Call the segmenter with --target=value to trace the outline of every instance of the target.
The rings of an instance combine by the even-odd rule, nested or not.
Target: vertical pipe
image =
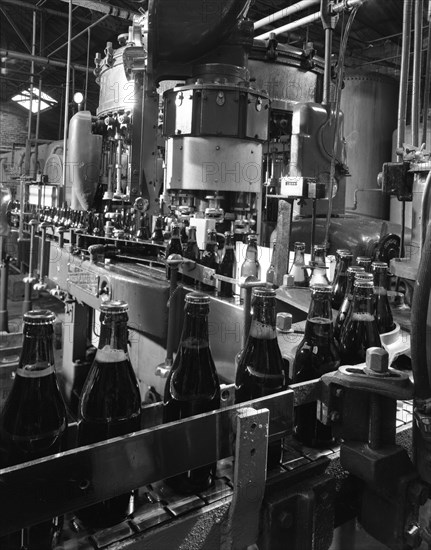
[[[32,116],[33,96],[34,75],[35,65],[34,60],[31,63],[30,86],[29,90],[30,92],[30,100],[28,118],[28,129],[27,136],[25,157],[24,172],[25,175],[30,175],[31,143]],[[37,15],[36,11],[33,11],[32,43],[32,47],[31,54],[33,58],[36,54],[36,27]]]
[[[39,77],[38,87],[39,91],[38,98],[38,108],[36,118],[35,141],[35,173],[34,177],[36,177],[37,173],[38,155],[38,143],[40,127],[40,117],[41,101],[42,79],[43,78]]]
[[[399,83],[400,81],[398,108],[397,133],[397,151],[402,149],[405,138],[406,117],[407,109],[408,78],[409,72],[409,59],[411,34],[410,36],[411,26],[412,10],[413,0],[404,0],[403,11],[402,44],[400,76]],[[402,154],[397,154],[398,161],[402,160],[403,156]]]
[[[333,32],[331,28],[325,28],[325,47],[324,70],[323,95],[322,104],[327,105],[330,101],[331,68],[332,44],[332,34]]]
[[[416,0],[414,18],[414,39],[413,62],[412,93],[411,123],[412,131],[412,145],[419,147],[420,102],[421,68],[421,57],[423,26],[423,0]]]
[[[84,102],[84,110],[87,110],[87,105],[88,85],[88,76],[89,60],[90,44],[91,30],[92,29],[88,28],[87,33],[88,34],[87,39],[87,56],[86,65],[87,69],[85,77],[85,83]]]
[[[69,108],[70,80],[71,50],[72,26],[72,11],[73,1],[69,0],[68,21],[68,42],[67,55],[66,78],[66,82],[64,106],[64,117],[63,150],[63,159],[62,182],[61,188],[62,194],[61,201],[64,202],[65,198],[66,176],[67,172],[67,144],[68,130]]]
[[[431,0],[429,0],[428,7],[428,13],[427,17],[428,21],[428,39],[427,50],[426,65],[425,78],[423,102],[423,127],[422,138],[421,142],[426,144],[427,140],[427,124],[429,104],[429,97],[431,85],[431,20]]]
[[[0,331],[4,332],[8,332],[8,318],[7,301],[8,279],[8,260],[6,256],[3,260],[3,249],[4,237],[0,235]]]

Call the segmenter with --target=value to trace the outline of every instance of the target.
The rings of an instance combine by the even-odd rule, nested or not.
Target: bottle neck
[[[255,242],[250,242],[247,246],[245,258],[246,261],[253,261],[257,262],[257,258],[258,254],[257,246]]]
[[[121,314],[111,315],[101,313],[101,325],[99,343],[98,349],[103,349],[108,347],[114,350],[121,350],[127,353],[128,334],[127,327],[127,314]]]
[[[51,374],[55,371],[54,363],[53,342],[53,328],[50,324],[37,326],[24,324],[24,335],[23,346],[17,371],[17,374],[24,377],[39,377]]]
[[[295,249],[294,258],[294,262],[293,260],[294,265],[305,265],[304,254],[304,250],[302,249]]]
[[[269,297],[271,298],[255,298],[253,305],[252,320],[250,330],[250,336],[259,339],[271,339],[276,338],[276,309],[275,298]]]
[[[315,250],[314,257],[314,261],[317,266],[326,266],[326,254],[324,249],[317,249],[319,250]]]
[[[201,306],[194,304],[186,304],[184,323],[182,334],[182,340],[183,342],[187,340],[192,341],[199,341],[201,347],[204,342],[208,343],[209,339],[208,332],[208,306]]]
[[[376,271],[374,274],[374,285],[376,293],[380,295],[385,294],[387,294],[387,283],[386,278],[387,276],[386,271]]]
[[[374,293],[372,287],[364,289],[365,288],[354,288],[353,296],[352,313],[366,313],[374,317]]]

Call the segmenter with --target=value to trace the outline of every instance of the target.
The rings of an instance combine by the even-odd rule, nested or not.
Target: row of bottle
[[[205,249],[201,254],[196,241],[196,229],[193,225],[188,228],[188,233],[187,240],[182,240],[179,226],[175,224],[172,227],[172,234],[166,249],[166,259],[172,254],[177,254],[181,255],[185,258],[191,260],[209,268],[214,269],[217,274],[231,278],[235,278],[235,270],[236,262],[234,236],[229,232],[224,232],[224,240],[223,253],[221,259],[218,251],[219,247],[217,238],[217,234],[215,230],[208,230],[207,239]],[[251,275],[260,280],[260,265],[258,260],[257,237],[254,233],[247,236],[247,246],[244,260],[240,269],[240,274],[242,277]],[[219,295],[223,297],[232,297],[234,292],[234,285],[225,281],[221,281],[220,286]],[[182,279],[189,284],[193,284],[194,280],[186,276]]]

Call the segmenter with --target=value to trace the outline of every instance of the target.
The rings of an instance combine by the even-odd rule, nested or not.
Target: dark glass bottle
[[[257,237],[255,234],[249,234],[247,241],[247,245],[244,262],[242,263],[240,273],[241,277],[253,276],[260,280],[260,265],[258,260],[258,256]]]
[[[205,249],[202,254],[200,263],[204,266],[213,269],[217,272],[219,265],[219,259],[217,251],[218,250],[217,239],[217,235],[215,230],[208,230],[207,235],[207,240],[206,244]],[[210,285],[205,284],[201,284],[201,288],[207,291],[213,291],[214,287]]]
[[[294,286],[299,287],[309,287],[309,276],[307,271],[305,267],[305,261],[304,257],[305,249],[305,243],[299,241],[294,243],[294,258],[293,263],[288,274],[293,276],[294,280]]]
[[[92,365],[84,385],[79,404],[78,435],[78,445],[83,446],[130,433],[139,430],[141,425],[141,397],[138,383],[129,358],[127,346],[128,336],[127,326],[128,316],[128,304],[121,301],[107,301],[100,305],[100,335],[98,348]],[[128,515],[130,492],[77,511],[76,515],[85,525],[93,527],[106,527],[122,521]]]
[[[360,266],[364,268],[366,272],[371,272],[371,267],[372,261],[370,257],[364,256],[357,256],[355,264]]]
[[[53,325],[55,317],[51,311],[45,310],[25,312],[23,330],[23,347],[13,386],[4,406],[1,419],[1,444],[4,454],[1,461],[0,467],[10,466],[51,455],[65,450],[66,444],[67,418],[66,408],[57,381],[54,362],[53,339]],[[47,550],[51,548],[62,524],[62,518],[55,519],[41,523],[0,539],[0,548],[6,550],[24,548],[30,550]]]
[[[339,340],[342,363],[348,365],[353,365],[365,362],[367,348],[372,347],[381,347],[381,342],[376,319],[374,312],[374,287],[373,282],[365,279],[357,278],[354,283],[354,291],[351,312],[346,319],[342,327]]]
[[[307,318],[304,337],[297,349],[293,365],[293,382],[297,383],[320,378],[323,374],[337,370],[340,364],[340,358],[337,346],[334,339],[333,332],[331,303],[332,289],[331,285],[313,285],[311,289],[311,302]],[[325,425],[317,419],[317,404],[314,402],[298,406],[295,410],[295,435],[303,444],[313,447],[320,447],[329,445],[333,440],[331,427]]]
[[[247,244],[244,261],[241,266],[240,271],[240,277],[247,277],[251,276],[257,278],[255,279],[260,280],[260,264],[258,260],[258,256],[257,237],[254,233],[247,236]],[[242,288],[240,292],[240,296],[243,301],[245,297],[245,289]]]
[[[194,262],[199,262],[200,254],[196,239],[196,226],[190,226],[189,231],[187,243],[183,247],[183,257],[193,261]],[[192,286],[195,282],[193,278],[183,275],[183,282]],[[187,270],[187,263],[183,269]]]
[[[395,326],[392,313],[387,294],[388,263],[384,262],[380,262],[376,261],[372,263],[372,271],[374,279],[375,311],[377,324],[380,334],[394,330]]]
[[[342,303],[346,292],[347,282],[347,269],[351,266],[353,258],[352,253],[344,251],[340,251],[334,278],[333,282],[332,305],[333,308],[338,310]]]
[[[180,420],[195,415],[218,409],[220,405],[220,392],[219,381],[209,344],[208,327],[208,319],[210,298],[205,294],[198,292],[191,292],[185,296],[185,317],[181,340],[177,353],[165,385],[163,416],[164,423]],[[189,494],[205,490],[213,484],[216,468],[216,463],[195,469],[165,480],[166,483],[180,493]]]
[[[326,246],[317,244],[313,246],[314,256],[313,260],[310,264],[312,268],[312,274],[308,285],[312,286],[318,284],[329,285],[329,281],[327,276],[326,257]]]
[[[183,251],[182,249],[182,245],[180,237],[180,228],[178,224],[172,224],[171,231],[171,235],[170,239],[166,248],[165,257],[167,260],[170,255],[175,254],[182,256]],[[166,274],[168,279],[170,279],[170,269],[168,265],[166,267]]]
[[[276,325],[276,291],[268,288],[252,288],[252,320],[246,344],[239,357],[235,381],[235,402],[238,403],[272,394],[284,390],[286,386],[283,361],[277,340]],[[267,466],[270,470],[279,464],[281,457],[281,443],[279,441],[268,445],[268,458]]]
[[[158,216],[156,219],[155,223],[154,230],[151,236],[151,240],[155,243],[162,244],[164,243],[163,226],[163,216]]]
[[[225,232],[225,241],[223,257],[219,267],[219,274],[232,278],[234,277],[234,269],[236,261],[235,252],[235,246],[233,242],[233,235],[229,232]],[[233,297],[233,284],[223,281],[221,281],[220,286],[220,291],[219,295],[223,297]]]
[[[341,328],[346,319],[353,297],[353,286],[356,274],[364,272],[364,268],[360,266],[350,266],[347,270],[347,284],[344,298],[342,303],[339,308],[338,313],[336,319],[334,323],[334,338],[338,341],[340,336]]]
[[[273,243],[273,247],[270,266],[269,267],[266,273],[266,282],[271,283],[269,284],[274,284],[275,276],[275,261],[276,255],[277,243],[275,240]]]

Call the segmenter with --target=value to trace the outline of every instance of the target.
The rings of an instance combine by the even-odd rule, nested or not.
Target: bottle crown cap
[[[385,262],[376,261],[372,263],[371,266],[373,270],[387,270],[388,268],[388,264]]]
[[[210,303],[210,298],[207,294],[200,292],[189,292],[185,297],[185,302],[191,304],[205,305]]]
[[[372,280],[369,280],[361,278],[356,278],[356,280],[354,282],[354,287],[359,288],[369,288],[374,289],[374,284]]]
[[[104,313],[126,313],[128,310],[128,303],[124,301],[118,300],[109,300],[111,301],[106,301],[101,304],[100,307],[100,311]]]
[[[341,250],[338,254],[340,258],[353,258],[353,254],[350,251],[346,250]]]
[[[355,281],[362,280],[362,281],[373,282],[373,276],[371,273],[367,272],[363,271],[365,272],[359,272],[355,273]]]
[[[357,256],[356,261],[359,262],[371,262],[371,258],[366,256]]]
[[[304,248],[305,250],[305,242],[297,241],[295,242],[294,243],[294,248]]]
[[[274,289],[266,287],[256,287],[252,289],[252,297],[260,298],[275,297],[276,293]]]
[[[53,324],[55,320],[55,315],[52,311],[48,310],[32,310],[27,312],[23,316],[23,320],[25,324],[30,325],[44,325]]]
[[[312,294],[321,293],[328,294],[332,294],[332,290],[333,290],[331,285],[321,284],[314,284],[310,286],[310,287]]]
[[[365,268],[362,266],[349,266],[347,270],[348,273],[363,273],[365,272]]]

